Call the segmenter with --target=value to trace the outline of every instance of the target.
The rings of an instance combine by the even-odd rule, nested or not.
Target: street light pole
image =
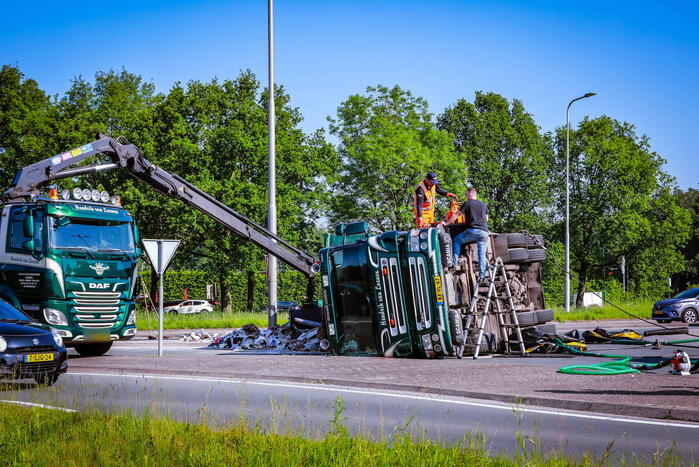
[[[274,46],[273,33],[274,29],[273,16],[273,0],[268,0],[268,82],[268,126],[269,130],[268,137],[269,150],[268,161],[268,228],[271,233],[276,234],[277,230],[276,201],[276,158],[275,135],[275,112],[274,63]],[[268,328],[276,327],[277,321],[277,258],[270,254],[268,258],[267,278],[269,291],[268,312]]]
[[[596,95],[596,93],[589,92],[582,96],[572,99],[567,106],[566,115],[566,193],[565,216],[565,311],[570,312],[570,249],[569,226],[569,203],[570,193],[569,170],[569,129],[570,131],[569,114],[571,105],[576,101]]]

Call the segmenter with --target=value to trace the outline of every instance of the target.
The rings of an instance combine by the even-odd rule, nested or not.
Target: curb
[[[180,376],[196,376],[215,377],[220,379],[233,378],[244,380],[257,380],[278,381],[371,389],[377,389],[462,397],[475,399],[495,401],[517,405],[527,405],[585,412],[594,412],[643,418],[678,421],[699,422],[699,409],[649,406],[634,406],[604,402],[588,401],[564,400],[544,397],[520,396],[509,394],[488,393],[455,389],[437,388],[426,386],[402,384],[366,382],[338,379],[327,379],[296,377],[284,377],[272,375],[232,375],[222,376],[218,373],[192,371],[186,372],[176,372],[154,369],[147,372],[133,371],[127,371],[122,368],[103,366],[96,367],[90,366],[69,367],[68,375],[72,369],[81,370],[113,371],[117,374],[167,375]]]

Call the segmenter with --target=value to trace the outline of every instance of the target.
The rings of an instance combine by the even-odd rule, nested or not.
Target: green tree
[[[473,103],[461,98],[438,117],[438,127],[453,135],[455,148],[461,157],[469,174],[469,182],[478,189],[480,197],[488,203],[490,214],[490,227],[495,231],[511,231],[525,229],[533,231],[540,230],[551,201],[546,169],[551,159],[551,147],[547,137],[542,135],[532,116],[526,112],[521,101],[515,99],[510,102],[500,94],[477,92]]]
[[[378,86],[367,88],[365,95],[352,95],[339,106],[336,119],[330,119],[330,132],[339,139],[338,151],[342,161],[338,176],[334,181],[330,221],[366,220],[374,228],[382,231],[394,229],[406,229],[414,226],[413,213],[413,191],[428,170],[437,171],[445,188],[455,193],[464,193],[467,174],[465,168],[455,155],[451,135],[435,128],[426,100],[396,86],[392,88]]]
[[[576,130],[570,130],[570,169],[571,191],[570,212],[572,268],[580,281],[577,287],[579,306],[589,279],[601,278],[606,268],[616,269],[624,255],[629,266],[630,286],[640,294],[651,294],[666,289],[668,277],[683,268],[680,250],[688,235],[690,218],[687,211],[678,206],[672,194],[673,180],[661,169],[664,161],[657,153],[651,151],[648,137],[637,137],[633,125],[604,116],[596,119],[584,119]],[[565,128],[559,128],[556,135],[556,146],[559,156],[551,168],[551,177],[558,189],[557,212],[564,212],[565,139]]]
[[[50,98],[38,85],[36,81],[29,79],[16,67],[4,65],[0,71],[0,186],[7,187],[19,169],[32,163],[59,152],[54,136],[55,132],[55,109]]]
[[[688,211],[692,217],[692,223],[691,227],[690,238],[686,245],[682,251],[685,261],[685,268],[673,277],[673,281],[675,288],[681,290],[691,285],[699,284],[699,190],[690,187],[687,191],[677,190],[675,196],[679,205]]]

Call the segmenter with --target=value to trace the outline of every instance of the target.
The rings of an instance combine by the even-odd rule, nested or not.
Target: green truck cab
[[[138,232],[131,215],[106,193],[86,190],[75,196],[81,190],[75,189],[71,200],[67,189],[60,200],[58,196],[45,197],[39,196],[25,202],[3,204],[0,225],[0,278],[5,286],[0,291],[2,298],[11,303],[19,303],[24,312],[59,331],[67,346],[73,346],[81,355],[100,355],[108,351],[114,341],[132,339],[136,331],[135,298],[137,277],[137,261],[140,254]]]
[[[437,229],[415,229],[406,232],[392,231],[370,236],[365,222],[338,225],[333,234],[326,235],[325,246],[320,253],[320,259],[324,308],[324,331],[334,354],[397,357],[418,357],[437,358],[455,354],[457,345],[462,343],[461,320],[457,319],[456,312],[450,312],[445,295],[445,276],[452,261],[450,237]]]

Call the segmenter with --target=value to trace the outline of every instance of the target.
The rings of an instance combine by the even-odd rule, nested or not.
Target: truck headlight
[[[64,314],[57,310],[50,308],[44,308],[43,314],[46,321],[50,324],[56,325],[67,326],[68,324],[67,320]]]
[[[4,352],[7,348],[7,343],[5,339],[1,336],[0,337],[0,352]]]
[[[55,342],[58,347],[63,347],[64,345],[64,343],[62,337],[58,331],[52,328],[52,334]]]
[[[127,320],[126,325],[134,325],[136,322],[136,312],[134,309],[129,315],[128,319]]]

